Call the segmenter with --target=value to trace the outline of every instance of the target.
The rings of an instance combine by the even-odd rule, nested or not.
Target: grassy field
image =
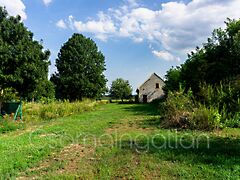
[[[18,179],[39,178],[50,179],[72,179],[76,178],[83,179],[144,179],[154,179],[158,178],[163,179],[239,179],[240,175],[240,129],[227,129],[220,131],[209,132],[168,130],[159,128],[160,118],[159,114],[154,106],[146,104],[108,104],[99,106],[96,111],[61,118],[22,130],[8,133],[0,136],[0,171],[2,179],[15,177]]]

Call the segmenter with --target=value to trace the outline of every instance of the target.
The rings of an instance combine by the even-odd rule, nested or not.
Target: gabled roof
[[[160,76],[155,73],[151,74],[154,75],[158,77],[158,78],[164,82],[164,81]],[[151,76],[150,75],[150,77],[151,77]]]
[[[155,73],[152,73],[154,74],[150,74],[152,75],[142,84],[138,87],[138,89],[151,79],[152,76],[156,76],[158,78],[162,81],[164,82],[164,80],[159,76]]]

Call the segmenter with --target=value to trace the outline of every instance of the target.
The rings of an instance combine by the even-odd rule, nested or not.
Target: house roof
[[[142,84],[136,89],[138,89],[142,86],[147,82],[149,81],[152,76],[156,76],[158,78],[162,81],[164,82],[164,80],[154,72],[155,73],[151,74],[151,76]]]

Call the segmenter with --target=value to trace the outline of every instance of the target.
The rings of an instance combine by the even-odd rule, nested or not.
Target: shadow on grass
[[[131,111],[138,115],[148,115],[152,116],[159,115],[159,113],[157,105],[153,104],[135,104],[132,106],[128,106],[123,108],[127,111]]]
[[[152,117],[145,120],[142,120],[137,123],[137,125],[141,128],[158,128],[158,129],[162,127],[160,126],[161,124],[162,119],[158,116],[155,117]]]
[[[140,153],[149,154],[153,155],[161,160],[175,162],[180,162],[190,164],[204,164],[218,166],[218,165],[223,166],[228,166],[229,169],[235,165],[240,165],[240,139],[234,139],[219,137],[212,137],[208,139],[203,137],[197,140],[199,141],[191,147],[193,141],[187,138],[180,142],[187,147],[183,147],[180,143],[179,137],[175,138],[171,138],[170,140],[166,142],[162,135],[158,139],[156,135],[154,139],[154,145],[150,140],[154,137],[149,137],[144,139],[140,139],[136,141],[130,141],[128,140],[120,142],[121,144],[120,148],[123,150],[131,151],[131,153]]]

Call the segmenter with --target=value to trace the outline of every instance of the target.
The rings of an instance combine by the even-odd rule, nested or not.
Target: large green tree
[[[167,72],[166,79],[166,84],[169,91],[177,88],[179,83],[184,84],[187,89],[191,88],[195,94],[198,93],[200,85],[204,83],[214,85],[218,85],[222,82],[230,81],[236,79],[240,74],[240,20],[233,20],[229,19],[225,22],[226,24],[226,29],[219,28],[214,30],[211,37],[204,43],[202,48],[197,47],[195,51],[190,53],[186,62],[176,69],[172,69]],[[178,83],[177,86],[172,86],[176,83]]]
[[[121,78],[117,78],[119,79],[114,80],[111,85],[110,92],[111,97],[118,99],[121,99],[123,102],[123,99],[129,99],[131,97],[132,93],[132,89],[131,85],[130,85],[128,80],[125,80]]]
[[[19,94],[23,97],[29,98],[36,88],[39,83],[47,80],[49,62],[50,50],[44,50],[43,46],[37,41],[33,39],[33,33],[28,30],[24,25],[21,20],[20,16],[15,17],[9,16],[5,8],[0,7],[0,89],[4,89],[10,87],[16,89]]]
[[[106,81],[105,77],[103,73],[105,69],[105,58],[103,54],[99,51],[97,46],[94,41],[89,38],[87,38],[80,34],[75,33],[61,48],[56,61],[56,65],[58,72],[51,76],[51,80],[55,83],[56,87],[56,94],[57,98],[63,99],[76,100],[80,100],[83,98],[94,98],[100,95],[103,91],[106,85]]]

